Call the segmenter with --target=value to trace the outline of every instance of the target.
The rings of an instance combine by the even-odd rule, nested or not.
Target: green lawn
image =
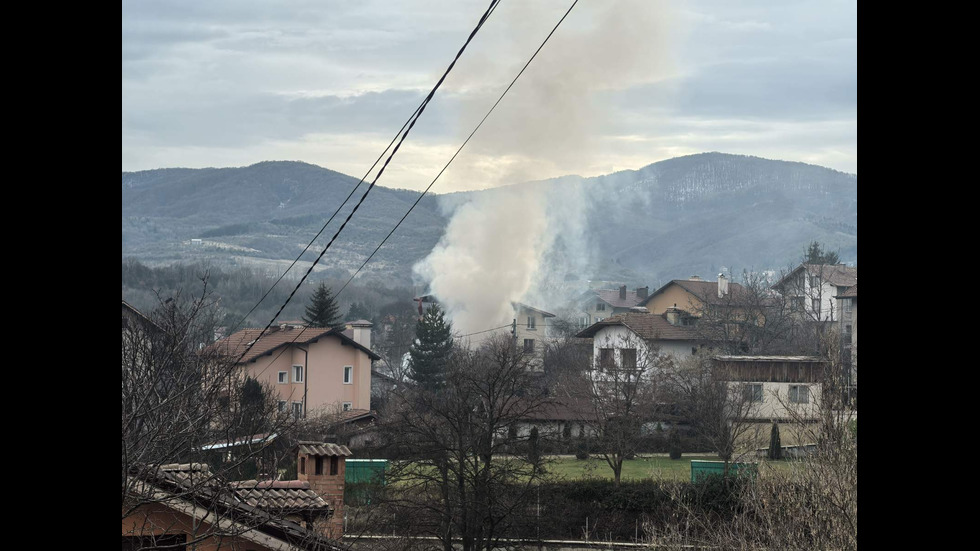
[[[633,460],[624,461],[622,479],[660,479],[689,481],[691,474],[690,464],[692,460],[720,461],[716,455],[704,454],[690,455],[686,454],[677,460],[672,460],[665,455],[640,456]],[[555,456],[550,458],[547,467],[550,476],[560,479],[572,480],[588,478],[613,479],[613,471],[602,457],[593,457],[587,460],[579,460],[572,456]],[[767,462],[778,469],[789,469],[789,461]]]

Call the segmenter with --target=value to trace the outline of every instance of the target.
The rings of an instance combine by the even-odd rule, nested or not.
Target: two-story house
[[[593,366],[600,371],[611,368],[652,367],[663,357],[669,356],[678,361],[694,354],[702,343],[693,325],[686,323],[684,313],[677,309],[672,308],[661,314],[637,311],[616,315],[595,323],[577,334],[578,338],[591,338],[593,342]]]
[[[737,356],[724,355],[712,357],[713,368],[720,379],[726,381],[738,400],[744,400],[745,408],[733,408],[742,412],[746,420],[768,423],[774,420],[789,422],[807,422],[817,419],[823,394],[823,382],[828,366],[826,361],[818,357],[802,356]]]
[[[772,288],[788,299],[792,309],[816,321],[839,321],[842,307],[839,296],[844,294],[848,288],[857,283],[857,268],[839,264],[801,264],[777,282]]]
[[[630,308],[638,305],[648,297],[649,287],[641,287],[629,291],[625,285],[621,285],[618,289],[592,289],[581,294],[576,301],[580,312],[578,321],[581,328],[585,328],[592,324],[614,315],[628,312]]]
[[[521,348],[525,354],[530,356],[529,367],[531,371],[542,371],[545,351],[550,334],[548,319],[556,317],[554,314],[517,302],[512,303],[514,310],[514,335],[517,346]]]
[[[843,364],[847,370],[845,383],[846,387],[845,400],[845,405],[856,407],[857,383],[857,353],[857,283],[835,298],[839,300],[841,307],[841,314],[840,319],[842,344],[841,348]]]
[[[278,396],[279,411],[290,410],[296,417],[305,417],[309,411],[324,409],[341,411],[356,410],[370,410],[372,361],[381,358],[371,350],[371,323],[363,320],[348,323],[345,331],[328,328],[307,327],[287,322],[275,325],[259,339],[260,329],[245,329],[232,334],[214,345],[223,354],[236,360],[242,371],[242,375],[251,377],[274,388]]]

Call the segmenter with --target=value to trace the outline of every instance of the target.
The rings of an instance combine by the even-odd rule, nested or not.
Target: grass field
[[[690,464],[692,460],[720,461],[716,455],[706,454],[683,455],[680,459],[672,460],[665,455],[644,456],[623,462],[622,480],[656,479],[690,481],[691,473]],[[549,458],[547,469],[551,478],[570,480],[592,478],[613,480],[613,472],[603,458],[593,457],[587,460],[579,460],[572,456],[554,456]],[[789,469],[790,463],[786,461],[766,462],[777,469]]]

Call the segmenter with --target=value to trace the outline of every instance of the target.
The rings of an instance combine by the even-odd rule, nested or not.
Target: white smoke
[[[606,114],[595,97],[668,77],[671,72],[666,46],[673,19],[667,4],[653,0],[620,0],[613,2],[583,3],[566,21],[483,128],[453,169],[457,177],[485,187],[580,171],[590,172]],[[451,317],[457,334],[474,333],[510,323],[514,318],[513,301],[555,312],[584,288],[595,252],[585,222],[593,200],[580,178],[570,177],[548,184],[526,184],[483,191],[467,197],[447,196],[442,205],[454,211],[444,237],[430,255],[414,268]],[[488,41],[494,48],[481,57],[477,51],[454,74],[449,88],[460,95],[463,106],[459,121],[461,135],[469,132],[501,91],[490,83],[506,83],[541,39],[548,22],[557,20],[556,4],[516,3],[510,11],[500,11],[508,25],[488,26],[482,33],[498,33]]]

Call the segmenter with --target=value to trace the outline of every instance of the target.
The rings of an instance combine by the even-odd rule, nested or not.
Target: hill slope
[[[807,164],[706,152],[659,162],[642,168],[591,178],[569,177],[510,186],[519,191],[524,186],[542,187],[557,198],[568,196],[572,187],[585,202],[581,231],[589,237],[592,254],[582,279],[602,279],[652,285],[694,274],[712,278],[722,266],[732,269],[777,269],[797,262],[809,240],[818,240],[839,253],[843,261],[857,262],[857,176]],[[294,258],[356,184],[357,179],[330,170],[299,162],[265,162],[247,167],[212,169],[163,169],[122,174],[122,255],[153,264],[209,258],[214,262],[281,269]],[[411,281],[411,265],[426,256],[442,235],[448,221],[437,203],[458,204],[494,190],[426,197],[366,269],[365,274],[403,284]],[[416,199],[418,192],[376,187],[325,259],[322,275],[341,277],[354,271]],[[317,242],[325,245],[353,206],[348,205]]]

